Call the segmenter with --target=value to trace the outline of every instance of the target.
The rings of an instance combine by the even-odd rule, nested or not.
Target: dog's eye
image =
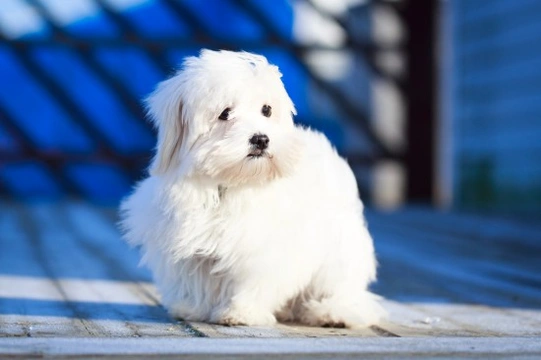
[[[221,120],[225,120],[223,121],[229,120],[229,117],[231,109],[229,108],[225,108],[219,116],[218,118]]]
[[[271,106],[267,105],[263,105],[262,110],[261,109],[262,114],[266,117],[270,117],[272,114],[272,110]]]

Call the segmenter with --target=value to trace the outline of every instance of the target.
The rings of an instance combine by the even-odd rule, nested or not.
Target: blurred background
[[[0,193],[3,198],[27,201],[50,201],[78,198],[97,204],[116,205],[145,174],[155,141],[155,133],[145,118],[141,100],[157,83],[173,73],[185,56],[197,54],[201,48],[244,50],[264,54],[283,71],[285,84],[298,110],[296,121],[325,132],[356,172],[363,199],[375,207],[390,209],[417,202],[441,208],[540,217],[541,201],[541,0],[512,0],[289,0],[0,0]]]

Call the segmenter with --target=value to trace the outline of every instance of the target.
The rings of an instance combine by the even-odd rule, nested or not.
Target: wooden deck
[[[200,359],[221,357],[296,358],[347,358],[359,355],[369,358],[412,357],[444,358],[454,355],[465,357],[486,357],[541,358],[541,225],[531,221],[436,212],[414,207],[391,213],[368,212],[367,216],[380,260],[380,279],[374,290],[387,298],[385,305],[391,314],[389,320],[379,326],[363,330],[325,329],[281,324],[273,328],[229,327],[179,321],[170,318],[161,306],[146,270],[137,267],[139,255],[121,241],[115,225],[116,217],[114,209],[96,207],[80,202],[33,205],[0,201],[0,356],[111,357],[125,356],[146,358],[153,356],[161,358],[182,354]]]

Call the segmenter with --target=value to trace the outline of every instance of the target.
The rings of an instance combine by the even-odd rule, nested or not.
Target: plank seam
[[[384,337],[401,337],[401,336],[388,330],[387,330],[376,325],[373,325],[369,327],[373,332],[379,336]]]

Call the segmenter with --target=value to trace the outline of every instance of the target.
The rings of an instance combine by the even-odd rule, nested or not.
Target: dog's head
[[[158,175],[183,170],[187,175],[207,177],[227,186],[251,183],[260,183],[289,174],[293,170],[301,149],[294,127],[292,116],[296,111],[280,79],[281,75],[277,67],[268,63],[263,56],[242,52],[202,50],[199,57],[190,57],[185,60],[182,68],[176,75],[160,84],[147,100],[148,111],[158,130],[157,152],[150,169],[152,175]]]

